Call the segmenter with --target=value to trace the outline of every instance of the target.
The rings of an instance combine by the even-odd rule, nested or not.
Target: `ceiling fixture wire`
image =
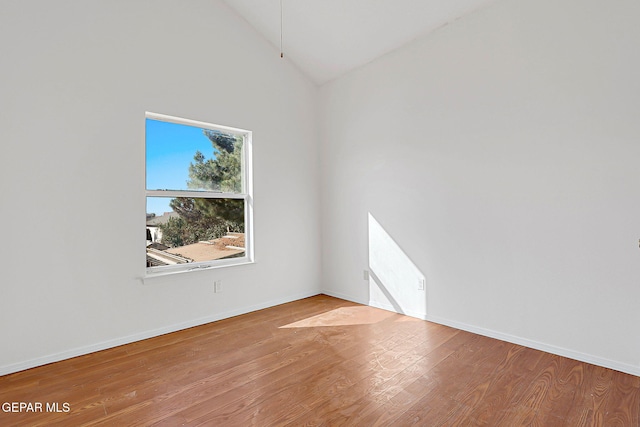
[[[283,52],[283,0],[280,0],[280,57],[282,58],[284,57]]]

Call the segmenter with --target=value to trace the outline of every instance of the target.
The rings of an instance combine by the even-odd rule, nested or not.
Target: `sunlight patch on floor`
[[[296,328],[311,327],[334,326],[365,325],[378,323],[398,314],[387,311],[364,306],[355,306],[353,307],[341,307],[322,314],[318,315],[296,322],[279,327],[282,328]]]

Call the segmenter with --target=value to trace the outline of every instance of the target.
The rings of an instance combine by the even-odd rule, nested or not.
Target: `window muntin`
[[[145,129],[147,225],[146,256],[147,273],[175,272],[197,268],[252,262],[250,152],[251,133],[247,131],[151,113],[147,113]]]

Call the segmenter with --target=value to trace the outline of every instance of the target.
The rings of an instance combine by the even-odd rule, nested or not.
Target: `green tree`
[[[180,218],[172,218],[165,224],[160,226],[163,233],[163,243],[173,246],[180,246],[194,243],[200,240],[211,240],[222,236],[229,231],[238,232],[244,232],[244,199],[215,199],[179,197],[171,200],[170,205]],[[189,180],[187,184],[188,188],[237,193],[242,191],[241,169],[242,161],[242,139],[233,135],[213,130],[203,130],[204,134],[211,141],[213,149],[213,157],[208,159],[199,150],[195,153],[194,160],[189,167]]]
[[[183,218],[177,217],[179,218],[170,218],[166,223],[159,226],[162,232],[162,243],[172,247],[183,246],[185,241],[188,240],[187,223]]]
[[[188,188],[195,189],[203,189],[215,191],[238,193],[242,191],[241,172],[242,150],[242,139],[233,135],[223,133],[219,131],[205,129],[204,133],[212,143],[214,150],[214,158],[207,159],[199,150],[194,154],[194,162],[189,165],[189,175],[190,179],[187,183]]]

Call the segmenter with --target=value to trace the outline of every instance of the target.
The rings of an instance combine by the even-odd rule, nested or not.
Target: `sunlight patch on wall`
[[[370,276],[369,281],[369,305],[420,318],[425,318],[427,313],[425,276],[416,266],[376,219],[369,212],[368,217],[369,263]]]

